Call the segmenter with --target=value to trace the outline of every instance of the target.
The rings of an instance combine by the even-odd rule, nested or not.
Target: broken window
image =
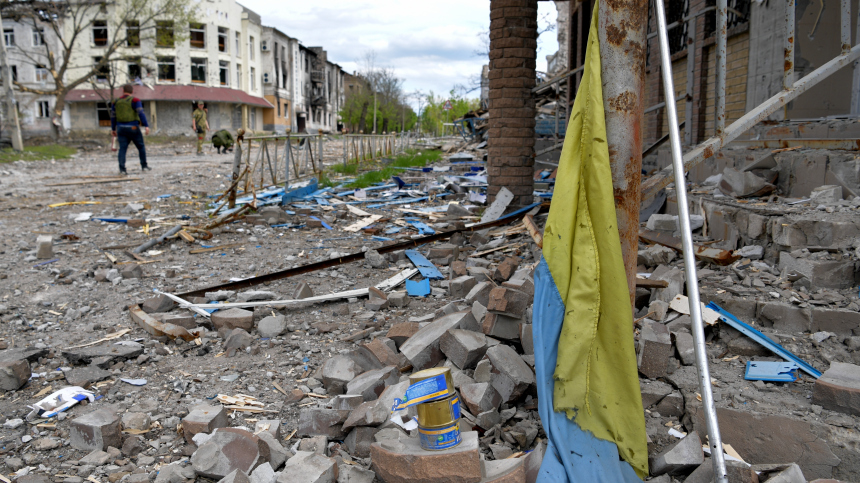
[[[220,85],[225,86],[229,85],[229,61],[219,61],[220,73]]]
[[[242,68],[240,64],[236,64],[236,88],[241,90],[242,88]]]
[[[249,59],[253,61],[255,58],[255,40],[253,36],[249,36]]]
[[[33,28],[32,33],[32,38],[33,46],[41,46],[45,44],[44,39],[44,29],[38,28]]]
[[[13,28],[3,29],[4,36],[4,40],[6,47],[11,47],[16,45],[15,40],[15,34]]]
[[[101,83],[105,83],[109,81],[110,67],[106,62],[104,65],[99,66],[99,63],[102,62],[103,57],[99,56],[93,58],[93,65],[96,73],[95,78],[96,82]]]
[[[192,48],[197,48],[201,49],[205,48],[205,25],[200,23],[190,23],[189,28],[190,44]]]
[[[255,91],[256,87],[255,72],[255,68],[251,66],[250,71],[250,89]]]
[[[173,21],[156,21],[156,45],[159,47],[174,47],[174,25]]]
[[[38,101],[37,106],[38,118],[47,118],[51,117],[50,110],[50,106],[49,101]]]
[[[237,57],[241,57],[240,41],[241,37],[241,36],[240,32],[235,32],[235,49],[236,55]]]
[[[103,20],[93,20],[93,41],[95,46],[106,46],[108,42],[108,30],[107,21]]]
[[[42,65],[37,64],[35,70],[35,81],[40,83],[47,82],[49,74],[47,69]]]
[[[207,59],[203,58],[191,58],[191,76],[192,82],[199,83],[206,83],[206,69]]]
[[[127,61],[127,69],[129,80],[132,81],[142,78],[142,72],[140,64],[140,58],[138,57]]]
[[[18,80],[17,75],[17,67],[13,65],[10,68],[12,75],[12,79],[14,83]],[[3,72],[4,71],[0,70],[0,84],[2,84],[2,78]]]
[[[176,80],[175,71],[175,61],[174,57],[159,57],[157,61],[158,73],[158,81],[168,81],[172,82]]]
[[[749,22],[751,4],[750,0],[728,0],[727,4],[728,8],[727,12],[726,25],[727,29],[731,29],[739,25]],[[704,15],[705,38],[714,36],[716,31],[716,15]],[[716,6],[716,0],[708,0],[705,2],[707,7],[712,7]]]
[[[218,51],[226,53],[227,52],[228,36],[228,29],[219,26],[218,31]]]
[[[126,39],[128,47],[140,47],[140,28],[139,21],[135,20],[130,20],[126,22]]]
[[[111,127],[110,112],[110,107],[108,103],[98,102],[96,105],[97,117],[98,123],[100,127]]]

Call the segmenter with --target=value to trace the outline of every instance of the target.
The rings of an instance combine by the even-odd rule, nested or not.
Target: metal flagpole
[[[682,241],[688,295],[694,340],[700,390],[707,424],[708,437],[716,483],[728,483],[722,444],[714,402],[709,372],[702,317],[691,229],[690,225],[685,176],[676,109],[676,103],[671,101],[674,97],[671,56],[670,56],[663,0],[655,0],[660,48],[661,68],[664,84],[672,156]]]

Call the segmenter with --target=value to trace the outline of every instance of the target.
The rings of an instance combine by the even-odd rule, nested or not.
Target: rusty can
[[[460,406],[459,397],[455,394],[444,399],[417,405],[419,438],[422,448],[428,450],[441,450],[457,446],[461,441],[459,426],[460,412]]]

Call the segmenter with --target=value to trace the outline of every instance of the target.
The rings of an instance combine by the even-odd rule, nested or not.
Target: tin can
[[[409,381],[411,385],[423,380],[435,377],[443,374],[447,388],[447,390],[449,395],[455,395],[453,379],[451,373],[450,368],[446,367],[436,367],[419,371],[409,376]]]
[[[461,441],[461,437],[459,427],[459,421],[447,426],[438,428],[426,428],[419,425],[418,428],[420,446],[426,450],[443,450],[457,446]]]

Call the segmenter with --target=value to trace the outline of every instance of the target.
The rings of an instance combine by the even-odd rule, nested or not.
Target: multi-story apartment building
[[[273,107],[263,96],[262,71],[262,31],[260,15],[230,0],[209,0],[201,12],[200,22],[188,25],[188,33],[182,41],[173,41],[173,29],[178,27],[169,20],[158,26],[159,34],[123,48],[122,56],[133,60],[113,63],[103,77],[97,76],[88,87],[71,91],[67,98],[70,113],[67,128],[81,130],[102,128],[109,125],[108,103],[111,85],[115,88],[114,95],[119,96],[119,87],[126,82],[141,84],[135,91],[135,96],[141,99],[153,129],[163,133],[173,134],[191,131],[191,114],[197,102],[204,101],[211,130],[242,128],[262,131],[264,111]],[[94,41],[73,53],[73,65],[92,65],[104,48]],[[104,33],[95,31],[102,25],[95,23],[93,38]]]

